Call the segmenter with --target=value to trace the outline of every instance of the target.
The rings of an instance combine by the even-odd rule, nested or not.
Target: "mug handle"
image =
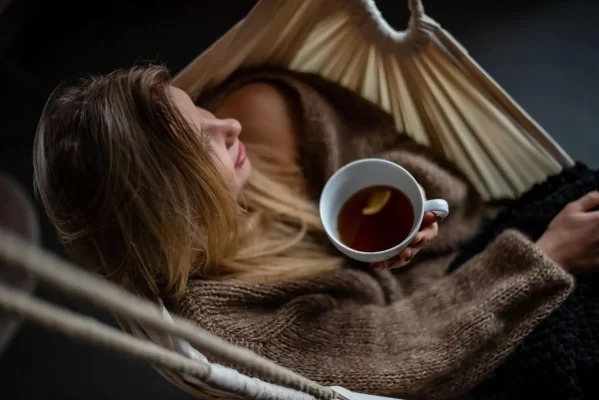
[[[425,201],[423,207],[424,213],[431,212],[441,219],[445,219],[449,213],[449,207],[447,201],[442,199],[434,199]]]

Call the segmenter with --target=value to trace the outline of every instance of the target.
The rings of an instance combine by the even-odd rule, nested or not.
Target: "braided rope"
[[[181,355],[163,348],[151,342],[139,340],[92,318],[82,316],[72,311],[63,309],[35,298],[21,291],[13,289],[0,283],[0,306],[8,311],[34,321],[38,324],[74,338],[91,338],[95,344],[130,355],[143,360],[183,374],[188,374],[204,380],[210,375],[209,365],[196,362]]]
[[[413,19],[423,19],[421,18],[425,15],[424,12],[424,7],[422,1],[423,0],[408,0],[408,6]]]

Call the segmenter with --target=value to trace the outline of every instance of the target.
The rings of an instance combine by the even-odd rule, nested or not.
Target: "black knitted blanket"
[[[516,351],[497,370],[470,393],[471,398],[478,400],[523,399],[554,399],[564,400],[587,399],[599,399],[599,274],[577,277],[577,285],[572,295],[534,331]],[[539,238],[555,215],[566,205],[593,190],[599,189],[599,171],[593,171],[580,163],[531,189],[512,204],[488,225],[464,250],[449,268],[451,272],[482,250],[505,229],[515,228],[534,240]]]

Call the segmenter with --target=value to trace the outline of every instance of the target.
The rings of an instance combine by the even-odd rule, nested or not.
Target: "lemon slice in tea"
[[[364,215],[372,215],[376,214],[381,211],[388,202],[391,196],[391,190],[376,190],[369,197],[367,205],[363,208],[362,213]]]

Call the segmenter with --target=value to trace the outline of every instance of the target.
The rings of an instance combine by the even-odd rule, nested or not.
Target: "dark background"
[[[141,0],[92,2],[64,0],[0,0],[0,168],[10,172],[31,191],[32,168],[31,149],[35,128],[45,100],[53,88],[66,77],[108,72],[116,68],[130,66],[139,60],[163,62],[175,73],[248,12],[255,0]],[[599,168],[599,138],[595,127],[599,120],[599,2],[590,0],[518,1],[481,1],[475,6],[473,0],[425,0],[427,12],[453,34],[488,72],[538,121],[551,133],[574,158]],[[22,328],[0,360],[0,399],[178,399],[191,398],[166,381],[149,367],[114,354],[56,335],[26,324]],[[42,297],[113,323],[109,314],[63,296],[41,286],[37,292]],[[392,25],[402,29],[407,19],[405,0],[378,0],[379,7]],[[39,209],[43,235],[43,245],[64,255],[53,231]]]

